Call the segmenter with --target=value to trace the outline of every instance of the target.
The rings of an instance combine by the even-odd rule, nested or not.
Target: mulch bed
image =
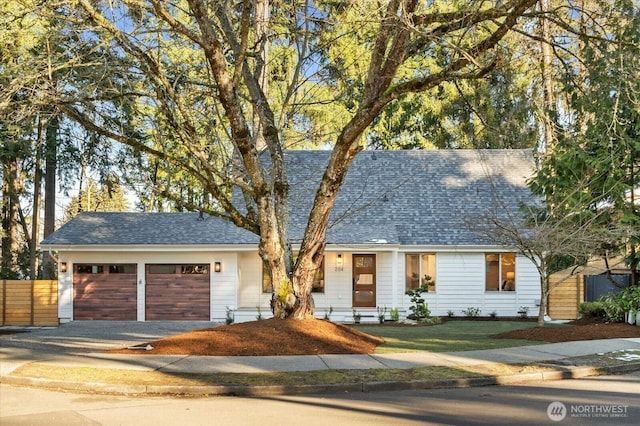
[[[640,327],[624,323],[612,323],[604,322],[598,318],[585,318],[571,322],[562,327],[536,327],[528,329],[516,330],[489,336],[493,338],[518,339],[540,341],[553,343],[569,341],[590,340],[617,338],[635,338],[640,337]]]
[[[300,321],[268,319],[192,331],[142,344],[140,348],[150,343],[154,350],[128,349],[109,350],[110,353],[152,355],[164,354],[177,355],[248,356],[338,354],[372,354],[378,345],[384,343],[384,339],[363,333],[352,327],[324,320],[313,319]],[[491,335],[492,338],[533,340],[552,343],[567,341],[640,337],[640,327],[623,323],[605,323],[600,319],[582,319],[560,327],[536,327]],[[399,323],[384,323],[381,327],[403,325]],[[496,320],[474,318],[473,320]],[[522,320],[531,321],[535,319]]]
[[[385,341],[381,338],[366,334],[347,326],[323,320],[312,319],[306,320],[288,320],[268,319],[192,331],[150,342],[154,350],[122,349],[109,351],[110,353],[133,354],[179,354],[202,355],[235,356],[298,355],[331,354],[372,354],[376,347]]]

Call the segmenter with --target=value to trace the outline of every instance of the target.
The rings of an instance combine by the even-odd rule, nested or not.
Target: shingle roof
[[[229,222],[206,215],[201,218],[198,213],[170,213],[82,212],[75,217],[41,242],[41,246],[90,245],[218,245],[241,244],[257,244],[258,238],[254,234],[236,227]]]
[[[500,197],[500,204],[515,212],[522,201],[532,201],[532,196],[525,182],[533,174],[534,162],[531,150],[432,150],[428,151],[363,151],[356,157],[334,208],[332,219],[341,218],[340,228],[328,230],[327,243],[359,243],[377,240],[403,245],[480,245],[487,242],[469,230],[468,222],[478,215],[496,209],[496,195]],[[303,179],[292,191],[292,197],[301,196],[298,190],[307,186],[302,194],[313,193],[312,186],[318,179],[329,159],[330,152],[294,152],[295,164],[292,180]],[[303,175],[317,172],[317,177]]]
[[[507,209],[515,211],[522,201],[532,201],[532,196],[525,183],[533,173],[534,163],[531,150],[434,150],[430,151],[364,151],[357,155],[334,207],[327,236],[327,244],[362,244],[383,243],[413,246],[441,246],[482,245],[485,241],[468,229],[469,219],[496,208],[496,194]],[[198,213],[82,213],[42,242],[42,246],[79,245],[206,245],[257,244],[257,237],[220,219],[209,217],[198,221]],[[317,185],[328,162],[331,151],[287,151],[287,171],[291,184],[290,209],[290,236],[294,242],[301,239]]]

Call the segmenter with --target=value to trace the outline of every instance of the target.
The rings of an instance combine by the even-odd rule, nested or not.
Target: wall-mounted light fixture
[[[336,268],[335,266],[336,271],[342,271],[343,269],[343,260],[342,253],[338,253],[337,255],[336,262]]]
[[[217,273],[221,272],[221,262],[218,261],[214,263],[214,271]]]
[[[67,262],[61,262],[60,265],[60,272],[62,273],[66,273],[67,271]]]

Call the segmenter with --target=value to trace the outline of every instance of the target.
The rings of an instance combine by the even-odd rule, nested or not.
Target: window
[[[313,280],[312,287],[312,293],[324,293],[324,257],[320,266],[320,267],[316,272]],[[269,277],[267,270],[263,264],[262,271],[262,293],[271,293],[273,290]],[[297,255],[294,255],[294,262],[296,261]]]
[[[185,264],[181,265],[171,264],[148,264],[148,274],[173,274],[192,275],[194,274],[205,275],[209,274],[210,265],[206,264]]]
[[[435,291],[435,265],[436,255],[432,253],[417,253],[413,254],[406,254],[406,290],[415,289],[421,286],[431,283],[428,287],[428,291]]]
[[[182,274],[209,274],[209,265],[205,264],[199,264],[195,265],[182,265],[182,269],[181,270]]]
[[[75,264],[76,273],[81,274],[101,274],[105,273],[112,274],[135,274],[138,267],[134,264]]]
[[[102,274],[104,269],[102,265],[83,264],[80,264],[76,265],[76,272],[79,274]]]
[[[485,280],[486,284],[486,291],[515,291],[515,259],[516,257],[514,253],[490,253],[485,255],[486,271],[486,276]]]
[[[109,265],[109,274],[135,274],[137,269],[135,264],[118,264],[114,265]]]
[[[148,273],[151,274],[175,274],[176,272],[176,265],[172,264],[166,265],[168,264],[150,264],[152,265],[148,265]]]

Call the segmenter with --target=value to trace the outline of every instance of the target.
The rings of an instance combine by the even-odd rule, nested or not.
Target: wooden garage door
[[[146,320],[210,320],[210,264],[148,264],[146,268],[146,289],[145,304]]]
[[[137,273],[135,264],[74,264],[74,320],[137,320],[137,296],[136,285]]]

